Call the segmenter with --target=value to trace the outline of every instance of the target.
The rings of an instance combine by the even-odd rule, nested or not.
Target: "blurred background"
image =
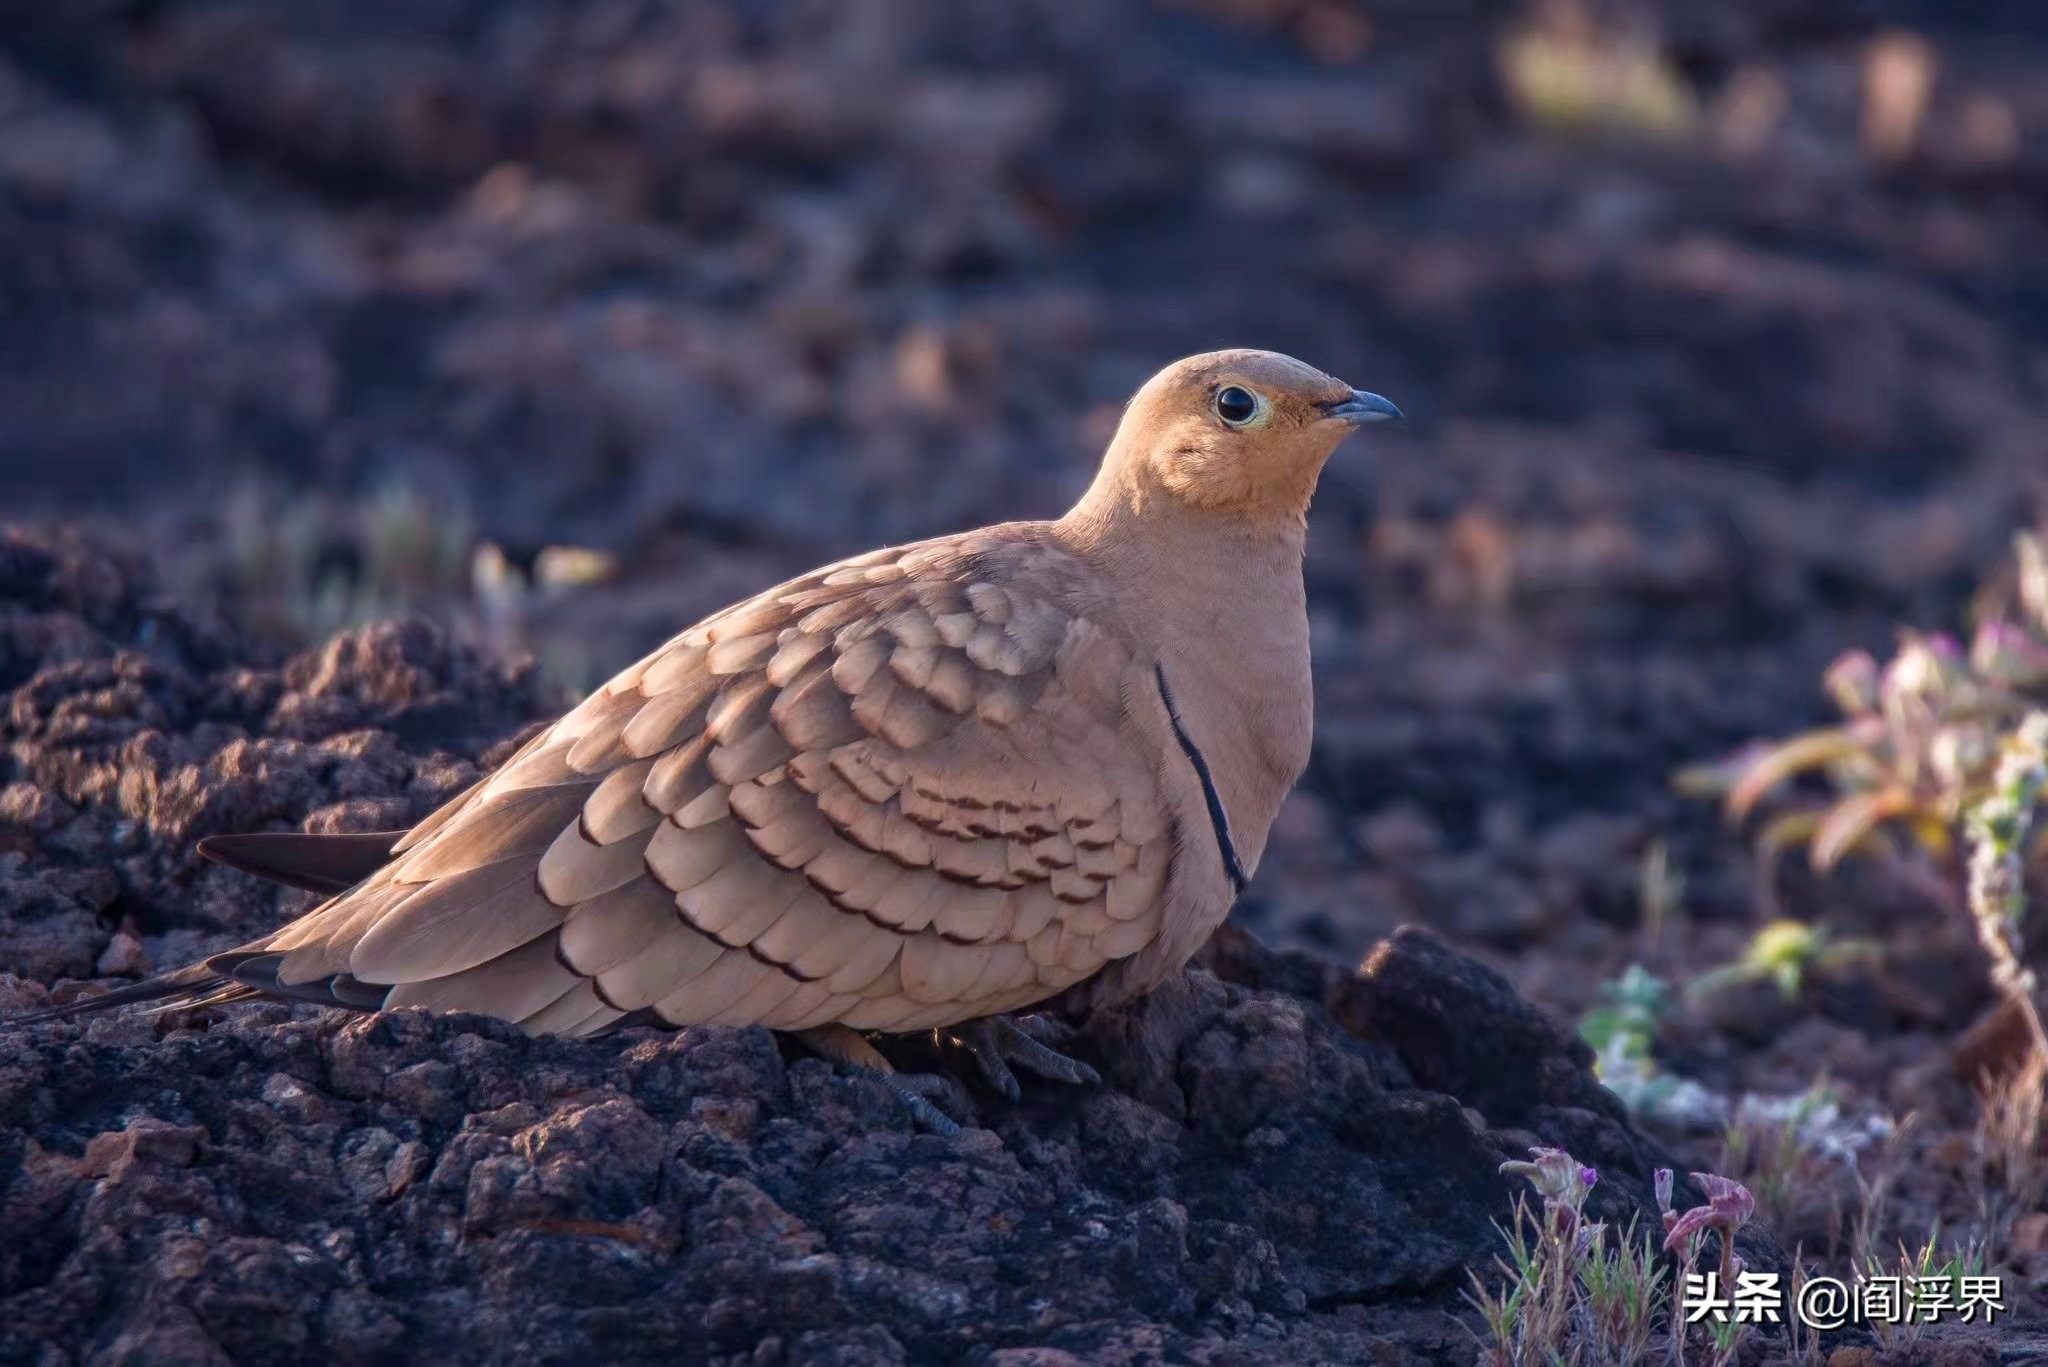
[[[393,612],[420,612],[495,653],[527,653],[570,694],[732,597],[841,554],[996,519],[1056,515],[1082,487],[1128,393],[1165,361],[1219,345],[1279,348],[1398,401],[1409,414],[1342,452],[1316,504],[1309,569],[1320,707],[1316,757],[1239,919],[1266,937],[1350,959],[1403,920],[1434,925],[1567,1014],[1635,959],[1675,979],[1742,957],[1760,921],[1755,861],[1711,805],[1672,791],[1675,769],[1831,716],[1819,673],[1845,648],[1887,649],[1896,623],[1950,624],[2048,502],[2048,9],[2018,0],[1744,0],[1597,4],[1572,0],[590,0],[77,0],[0,5],[0,507],[16,521],[86,523],[280,654]],[[1890,945],[1886,962],[1833,975],[1814,993],[1752,992],[1663,1046],[1676,1069],[1725,1091],[1834,1070],[1883,1105],[1898,1067],[1973,1020],[1989,997],[1971,933],[1874,874],[1820,884],[1791,867],[1773,910]]]

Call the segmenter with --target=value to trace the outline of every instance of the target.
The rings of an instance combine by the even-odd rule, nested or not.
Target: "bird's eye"
[[[1256,395],[1242,386],[1226,385],[1215,394],[1214,405],[1216,413],[1228,426],[1240,427],[1248,424],[1263,411],[1264,406]]]

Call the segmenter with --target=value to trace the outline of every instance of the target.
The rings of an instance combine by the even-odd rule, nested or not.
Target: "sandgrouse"
[[[1237,350],[1193,356],[1166,367],[1133,396],[1090,489],[1060,520],[1000,525],[856,556],[781,584],[695,624],[612,679],[488,776],[407,831],[352,835],[262,834],[210,839],[205,854],[331,898],[273,934],[174,974],[42,1015],[150,999],[197,1005],[264,995],[369,1009],[416,1005],[497,1015],[535,1033],[585,1036],[627,1022],[756,1024],[800,1034],[836,1060],[887,1069],[862,1033],[955,1029],[997,1086],[1016,1094],[1004,1058],[1073,1082],[1093,1076],[1004,1019],[1053,998],[1082,1009],[1139,995],[1179,970],[1217,927],[1259,862],[1275,812],[1310,755],[1311,675],[1302,568],[1306,511],[1326,458],[1358,424],[1399,415],[1393,403],[1272,352]]]

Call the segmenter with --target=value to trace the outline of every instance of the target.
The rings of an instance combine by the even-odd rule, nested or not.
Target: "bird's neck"
[[[1181,626],[1214,620],[1216,612],[1234,607],[1253,618],[1263,609],[1302,605],[1302,567],[1306,526],[1298,515],[1251,520],[1234,511],[1198,508],[1160,492],[1117,491],[1105,498],[1099,485],[1054,526],[1062,539],[1110,579],[1124,599],[1165,614],[1161,625]]]
[[[1256,507],[1239,504],[1212,507],[1193,504],[1133,471],[1136,462],[1119,459],[1114,449],[1090,488],[1057,524],[1065,541],[1112,563],[1136,564],[1149,572],[1156,556],[1185,549],[1200,551],[1199,559],[1226,574],[1230,571],[1217,549],[1252,549],[1262,557],[1291,563],[1289,572],[1298,584],[1306,533],[1306,514],[1313,481],[1297,496],[1291,491],[1279,491]]]

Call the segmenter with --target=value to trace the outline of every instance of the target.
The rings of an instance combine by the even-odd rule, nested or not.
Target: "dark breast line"
[[[1228,817],[1206,761],[1190,736],[1176,708],[1162,666],[1155,663],[1155,675],[1161,699],[1178,743],[1199,778],[1212,828],[1226,873],[1235,894],[1241,895],[1248,881],[1238,857],[1230,834]]]

